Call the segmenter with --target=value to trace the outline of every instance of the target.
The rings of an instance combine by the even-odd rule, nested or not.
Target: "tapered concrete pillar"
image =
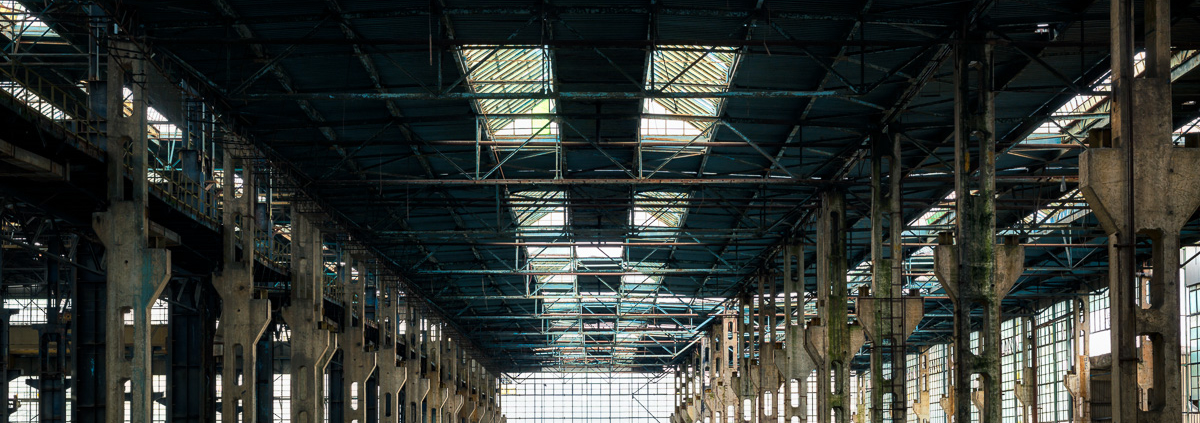
[[[923,299],[916,295],[904,296],[902,232],[904,224],[900,200],[901,154],[899,135],[877,134],[872,137],[872,151],[871,172],[872,178],[871,233],[872,280],[870,294],[861,293],[857,301],[857,316],[871,342],[871,390],[869,394],[870,421],[875,423],[892,422],[906,422],[908,406],[906,391],[906,341],[924,315]],[[883,165],[887,158],[890,174],[886,184],[883,179]],[[887,219],[887,239],[890,245],[885,249],[885,215]],[[860,409],[859,415],[865,415],[865,409]]]
[[[398,423],[403,405],[399,395],[401,390],[407,382],[408,376],[408,370],[405,364],[406,354],[402,347],[398,347],[402,334],[400,330],[402,315],[401,298],[395,283],[385,285],[379,300],[380,304],[379,313],[380,347],[378,353],[380,416],[380,423]]]
[[[291,215],[292,233],[291,246],[292,286],[290,303],[280,311],[290,331],[291,409],[292,421],[298,423],[316,423],[324,421],[324,370],[334,350],[333,338],[323,322],[324,318],[323,296],[324,270],[321,233],[294,205]]]
[[[474,422],[480,408],[482,395],[480,372],[482,365],[474,359],[467,360],[464,383],[460,390],[465,399],[463,407],[460,409],[459,414],[461,421],[468,422]]]
[[[459,414],[465,404],[466,399],[462,391],[461,369],[463,360],[465,356],[464,352],[459,344],[461,340],[454,338],[447,338],[444,344],[443,365],[443,390],[446,400],[443,406],[443,421],[450,423],[458,423]]]
[[[144,59],[135,47],[126,43],[112,42],[108,64],[107,116],[108,210],[93,215],[93,227],[105,248],[104,261],[107,274],[106,347],[106,398],[105,417],[108,422],[127,421],[124,408],[126,381],[130,386],[130,407],[128,421],[136,423],[150,422],[152,405],[151,340],[150,308],[165,288],[171,272],[171,256],[168,250],[161,248],[161,241],[149,238],[147,214],[147,99],[143,76],[146,71]],[[125,81],[132,81],[132,95],[127,105],[122,89]],[[127,165],[132,189],[126,201],[124,181]],[[126,339],[125,319],[128,314],[132,319],[132,339]],[[132,344],[132,354],[126,354],[126,344]]]
[[[673,411],[670,417],[670,422],[675,423],[682,423],[684,418],[686,403],[686,374],[688,367],[685,363],[674,366],[673,382],[674,386],[673,394],[674,406]]]
[[[1073,360],[1072,367],[1067,373],[1064,384],[1068,392],[1072,397],[1072,423],[1091,423],[1091,400],[1090,319],[1090,312],[1087,297],[1081,297],[1074,300],[1071,317],[1072,323],[1071,348]],[[1033,378],[1022,378],[1026,385],[1031,384]],[[1021,387],[1018,387],[1018,396],[1021,392]],[[1032,399],[1033,395],[1025,394]]]
[[[1024,262],[1024,251],[1015,237],[1007,237],[1004,246],[996,247],[995,190],[995,119],[992,68],[992,46],[984,42],[984,34],[965,30],[967,42],[955,46],[955,170],[956,232],[953,237],[948,233],[943,233],[935,250],[935,274],[954,304],[954,361],[956,365],[954,384],[955,423],[970,422],[973,393],[976,389],[975,376],[979,376],[979,390],[982,394],[981,422],[997,423],[1001,420],[1000,314],[1001,301],[1021,274]],[[977,328],[982,342],[978,354],[972,350],[971,334]],[[975,326],[973,313],[980,314],[983,318]]]
[[[866,340],[860,325],[847,323],[848,309],[846,242],[846,235],[844,199],[841,193],[827,192],[822,194],[817,236],[817,318],[810,323],[807,332],[807,348],[817,365],[817,423],[826,423],[849,423],[851,418],[850,361]]]
[[[702,337],[698,340],[695,351],[686,368],[686,376],[682,420],[688,423],[702,421],[707,407],[703,398],[704,391],[703,386],[706,365],[711,361],[712,349],[708,337]]]
[[[486,392],[485,411],[481,414],[480,423],[502,423],[506,420],[499,407],[498,392],[498,386],[499,382],[498,378],[488,373],[486,381],[487,385],[485,391]]]
[[[411,305],[407,308],[406,331],[405,335],[407,356],[404,362],[407,368],[408,376],[405,391],[407,404],[406,420],[420,421],[425,413],[424,406],[430,388],[430,384],[422,358],[426,353],[428,342],[429,323],[415,306]]]
[[[740,360],[742,323],[740,311],[742,307],[738,306],[736,313],[732,316],[720,318],[713,327],[711,335],[714,339],[714,346],[719,352],[714,356],[712,389],[708,399],[712,407],[712,414],[711,418],[715,421],[725,421],[731,415],[737,416],[736,419],[741,419],[740,412],[741,401],[738,395],[738,381],[737,377],[741,362]]]
[[[916,418],[917,423],[925,423],[929,421],[932,402],[929,386],[929,374],[928,353],[926,352],[919,355],[918,364],[917,388],[918,392],[912,403],[912,409],[913,413]]]
[[[223,206],[223,259],[220,273],[213,276],[213,285],[221,298],[221,313],[218,333],[222,340],[221,409],[222,420],[251,423],[256,422],[256,380],[257,344],[271,320],[271,307],[269,299],[255,299],[254,284],[254,264],[257,192],[253,169],[248,162],[233,157],[229,151],[225,151],[223,165],[222,202]],[[236,183],[240,178],[241,186]]]
[[[686,361],[676,366],[675,378],[676,386],[675,394],[676,402],[674,411],[671,418],[674,422],[689,423],[703,421],[708,411],[708,404],[704,401],[702,384],[705,376],[705,368],[712,356],[711,339],[707,336],[702,336],[697,341]]]
[[[429,327],[425,349],[427,358],[423,369],[428,385],[428,389],[425,396],[425,403],[423,407],[425,413],[431,423],[442,423],[442,410],[447,399],[444,394],[443,385],[442,362],[444,332],[441,323],[429,322]]]
[[[752,351],[757,351],[757,357],[750,361],[750,369],[753,385],[749,387],[753,392],[755,401],[754,421],[765,421],[778,417],[778,397],[782,383],[781,372],[777,365],[776,355],[778,351],[779,334],[776,329],[778,324],[776,296],[779,288],[778,283],[781,273],[773,269],[759,274],[757,278],[757,311],[754,317],[757,325],[757,336],[752,338]]]
[[[1021,318],[1019,335],[1021,342],[1020,346],[1023,350],[1023,359],[1020,365],[1020,372],[1017,379],[1014,383],[1014,395],[1020,405],[1020,411],[1023,421],[1034,421],[1037,410],[1037,397],[1036,393],[1037,383],[1037,374],[1033,359],[1038,355],[1034,343],[1035,337],[1031,335],[1030,330],[1034,325],[1034,321],[1032,317]],[[1073,409],[1072,413],[1077,413],[1081,410]],[[1090,331],[1090,328],[1085,328],[1084,331]],[[1090,419],[1085,423],[1091,423]]]
[[[1112,416],[1115,422],[1180,422],[1182,417],[1180,354],[1179,267],[1180,229],[1200,205],[1200,177],[1194,170],[1200,159],[1200,149],[1174,147],[1172,138],[1170,2],[1165,0],[1144,1],[1144,25],[1135,25],[1134,0],[1113,0],[1111,6],[1112,85],[1111,141],[1105,136],[1088,137],[1097,141],[1080,156],[1080,189],[1109,236],[1109,288],[1111,309],[1112,383]],[[1145,68],[1141,75],[1135,74],[1136,28],[1144,30]],[[1135,248],[1148,242],[1152,247],[1148,268],[1142,265],[1144,258],[1137,257]],[[1148,386],[1144,393],[1132,388],[1140,379]],[[1149,288],[1139,293],[1138,286]]]
[[[367,283],[369,271],[366,261],[358,257],[353,257],[340,269],[339,276],[343,294],[342,302],[346,311],[345,320],[342,325],[343,330],[339,337],[339,346],[343,352],[343,362],[344,376],[342,386],[345,401],[343,422],[348,423],[366,423],[366,391],[367,381],[376,368],[376,354],[374,347],[367,345],[365,326],[367,316],[365,307]]]
[[[779,412],[789,423],[795,416],[807,422],[808,414],[807,400],[808,396],[808,378],[817,367],[816,359],[806,347],[807,339],[804,306],[805,274],[804,253],[803,246],[797,242],[785,246],[781,252],[783,308],[783,341],[775,355],[776,366],[780,373],[783,399],[783,407]]]
[[[758,410],[760,392],[760,383],[756,380],[759,375],[756,355],[762,334],[758,318],[758,302],[755,295],[749,292],[741,294],[738,304],[738,322],[741,329],[735,334],[738,368],[734,376],[736,408],[737,419],[755,421],[761,416]],[[759,275],[754,278],[760,282],[764,276]]]
[[[476,367],[473,375],[474,409],[468,420],[471,423],[478,423],[483,421],[489,410],[489,406],[490,396],[489,389],[494,379],[488,371],[480,363],[476,363]]]

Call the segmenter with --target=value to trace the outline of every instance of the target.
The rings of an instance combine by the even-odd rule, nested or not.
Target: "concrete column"
[[[918,393],[916,398],[914,398],[912,410],[917,422],[918,423],[925,423],[929,421],[932,401],[929,389],[929,372],[928,357],[927,352],[919,354],[917,384]]]
[[[1080,188],[1109,236],[1109,277],[1112,331],[1112,416],[1114,421],[1177,422],[1182,420],[1180,356],[1181,352],[1178,273],[1180,229],[1200,205],[1200,178],[1193,169],[1200,160],[1200,149],[1174,147],[1172,137],[1170,19],[1170,1],[1145,0],[1144,25],[1135,25],[1134,0],[1113,0],[1111,5],[1112,93],[1111,141],[1101,133],[1088,137],[1096,142],[1080,156]],[[1135,31],[1139,26],[1145,32],[1145,71],[1139,76],[1134,71]],[[1143,265],[1145,258],[1135,256],[1139,236],[1152,245],[1148,270]],[[1149,386],[1144,393],[1130,388],[1139,382],[1139,367],[1145,367],[1140,379]],[[1140,284],[1148,288],[1149,295],[1134,288]]]
[[[755,380],[758,373],[756,366],[756,349],[760,335],[758,330],[759,326],[757,318],[757,302],[755,298],[749,291],[740,295],[737,324],[738,330],[734,338],[738,340],[736,348],[738,369],[734,377],[735,389],[737,421],[756,421],[758,414],[759,383]],[[761,281],[761,274],[755,278]]]
[[[499,381],[497,377],[488,374],[486,381],[486,393],[485,412],[481,415],[480,423],[502,423],[506,421],[499,407],[498,390],[498,385]]]
[[[256,422],[256,379],[257,345],[271,320],[270,300],[255,298],[254,283],[254,264],[257,192],[253,170],[249,162],[233,157],[229,151],[225,151],[223,163],[222,204],[223,261],[220,273],[213,276],[213,284],[221,298],[221,313],[218,332],[222,340],[221,356],[222,360],[222,420],[251,423]],[[241,187],[237,186],[236,179],[242,179]]]
[[[817,273],[818,287],[817,318],[811,322],[806,333],[807,341],[806,347],[816,363],[817,377],[817,423],[829,423],[831,418],[834,423],[849,423],[851,415],[850,392],[850,361],[865,341],[861,325],[847,323],[848,308],[845,214],[844,199],[841,193],[827,192],[822,194],[817,236]]]
[[[348,263],[342,267],[339,276],[343,294],[342,301],[345,311],[345,321],[342,326],[343,330],[339,337],[339,345],[343,353],[344,378],[342,386],[346,403],[344,407],[344,423],[366,423],[366,391],[367,381],[376,368],[376,352],[366,342],[365,325],[367,316],[365,307],[366,299],[367,280],[369,273],[367,263],[359,257],[352,257]]]
[[[489,404],[490,400],[489,391],[491,380],[490,374],[485,369],[481,368],[476,376],[478,389],[477,401],[474,412],[467,423],[481,423],[488,420],[490,409]]]
[[[872,137],[872,159],[871,164],[872,186],[871,221],[872,226],[871,255],[873,264],[870,295],[860,295],[857,301],[857,316],[872,343],[871,362],[870,421],[874,423],[893,422],[905,422],[908,406],[905,383],[906,365],[906,341],[924,315],[923,299],[918,296],[904,296],[902,230],[904,225],[900,197],[901,168],[899,135],[877,134]],[[884,158],[888,161],[890,175],[885,189],[883,178]],[[885,248],[884,220],[887,215],[887,238],[890,244]]]
[[[758,307],[757,318],[759,335],[756,341],[757,359],[752,362],[754,372],[757,402],[755,421],[765,421],[776,418],[779,412],[778,401],[781,385],[780,371],[777,366],[776,358],[778,335],[776,331],[778,324],[776,303],[777,281],[782,273],[775,271],[768,271],[760,274],[758,280]]]
[[[481,399],[482,395],[480,372],[481,364],[471,358],[467,364],[466,378],[464,391],[466,392],[466,399],[463,407],[460,413],[460,417],[467,422],[474,422],[481,408]]]
[[[1000,303],[1022,272],[1025,253],[1015,237],[1006,238],[1004,247],[996,248],[995,191],[995,116],[992,86],[992,46],[983,42],[984,34],[964,30],[968,42],[955,45],[955,156],[956,232],[953,241],[949,233],[943,233],[935,250],[935,274],[954,303],[954,361],[956,365],[953,397],[956,423],[970,422],[975,374],[980,376],[981,421],[987,423],[1000,422],[1001,416],[1000,329]],[[972,351],[970,337],[974,328],[978,328],[982,342],[978,353]],[[976,327],[971,316],[974,311],[982,311],[982,321]]]
[[[1072,312],[1072,332],[1071,341],[1074,361],[1064,380],[1065,386],[1072,397],[1072,423],[1092,423],[1090,400],[1091,396],[1090,323],[1090,311],[1087,297],[1081,297],[1074,300]],[[1034,379],[1022,377],[1022,381],[1031,381]],[[1020,394],[1020,386],[1017,393]],[[1034,399],[1031,395],[1025,395]]]
[[[299,207],[293,207],[291,215],[292,233],[291,246],[292,286],[290,303],[281,309],[281,314],[290,329],[291,405],[292,421],[298,423],[316,423],[324,421],[324,370],[334,350],[332,337],[323,322],[324,318],[323,297],[324,272],[321,234],[314,224],[298,211]]]
[[[740,362],[738,358],[740,354],[740,312],[731,317],[723,317],[717,320],[712,330],[711,335],[714,339],[713,343],[718,352],[714,354],[713,373],[713,384],[709,400],[712,407],[712,420],[717,421],[727,421],[729,414],[737,415],[740,406],[736,386],[737,381],[736,377]],[[741,419],[739,415],[734,419]]]
[[[147,99],[143,76],[146,71],[145,62],[132,44],[113,42],[108,63],[107,118],[108,210],[93,214],[93,227],[105,248],[104,260],[107,273],[106,350],[106,398],[105,417],[108,422],[125,421],[125,383],[130,382],[131,402],[129,421],[136,423],[150,422],[152,405],[151,340],[150,307],[163,291],[171,274],[171,256],[168,250],[159,247],[161,242],[149,238],[147,212]],[[131,111],[125,116],[125,100],[122,90],[125,81],[132,81]],[[126,339],[125,318],[127,314],[133,318],[132,339]],[[124,189],[126,166],[133,186],[127,201]],[[132,354],[127,359],[126,344],[132,344]]]
[[[782,350],[775,354],[776,366],[780,374],[782,387],[781,394],[784,398],[783,409],[778,412],[785,417],[785,421],[790,422],[793,417],[798,417],[803,421],[807,421],[808,414],[807,401],[807,381],[812,372],[817,369],[817,363],[806,347],[806,334],[804,310],[805,270],[803,246],[797,242],[785,246],[781,253],[782,275],[783,310],[784,318],[783,327],[784,337],[783,342],[777,347]]]
[[[444,421],[448,423],[457,423],[465,403],[466,397],[462,389],[464,386],[461,373],[462,365],[465,355],[457,339],[447,338],[445,343],[444,364],[445,368],[444,373],[443,391],[447,399],[443,409]]]
[[[430,423],[443,423],[442,410],[447,399],[444,394],[443,387],[442,359],[444,334],[442,324],[430,321],[426,347],[427,359],[424,366],[425,376],[428,381],[428,390],[426,394],[424,409]]]
[[[8,393],[8,383],[18,375],[11,374],[8,367],[9,355],[9,320],[11,315],[16,313],[18,310],[4,309],[0,308],[0,422],[9,422],[9,414],[16,411],[15,405],[12,401]]]
[[[708,336],[702,336],[697,342],[690,356],[685,362],[678,365],[676,373],[676,407],[672,417],[673,421],[685,423],[691,423],[703,420],[704,413],[708,408],[704,406],[703,391],[700,386],[704,369],[704,357],[710,357],[711,350]]]
[[[1035,343],[1036,339],[1031,333],[1035,323],[1032,317],[1021,318],[1019,335],[1023,352],[1021,366],[1021,372],[1014,384],[1014,396],[1021,405],[1022,421],[1036,422],[1035,418],[1037,397],[1036,393],[1037,383],[1036,369],[1034,365],[1037,352]],[[1081,411],[1076,409],[1073,413]],[[1090,419],[1085,423],[1091,423]]]
[[[404,405],[399,398],[400,391],[408,381],[408,370],[405,364],[406,352],[397,346],[402,335],[399,331],[401,323],[401,300],[397,286],[386,285],[382,291],[383,295],[379,298],[380,306],[379,338],[380,346],[378,353],[378,359],[380,399],[380,423],[399,423],[401,409]]]
[[[703,390],[702,386],[704,367],[707,362],[704,358],[711,357],[711,347],[707,337],[701,337],[698,341],[695,351],[687,368],[687,376],[685,396],[683,407],[683,421],[690,423],[703,420],[703,413],[706,409],[703,398]]]
[[[426,397],[430,389],[430,384],[425,367],[422,364],[428,342],[429,323],[415,307],[411,305],[407,308],[408,315],[406,322],[406,348],[408,356],[404,362],[407,368],[408,376],[405,388],[406,398],[406,420],[421,421]]]
[[[687,370],[686,364],[679,364],[674,366],[674,376],[673,380],[674,384],[673,396],[674,406],[672,414],[670,417],[670,423],[679,423],[683,422],[684,409],[686,401],[685,397],[686,387],[686,382],[684,382],[685,374]]]

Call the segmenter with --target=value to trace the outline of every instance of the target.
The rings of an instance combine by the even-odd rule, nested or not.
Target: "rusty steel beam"
[[[559,100],[629,100],[652,99],[697,99],[720,98],[798,98],[821,97],[843,97],[849,94],[833,90],[814,91],[764,90],[746,90],[744,91],[723,91],[717,92],[687,91],[605,92],[461,92],[439,93],[417,92],[335,92],[313,93],[265,93],[247,94],[239,99],[242,101],[281,100],[390,100],[423,101],[448,100],[452,101],[475,100],[552,99]]]
[[[635,185],[770,185],[778,184],[785,185],[829,185],[828,181],[784,178],[759,179],[745,178],[673,178],[653,179],[599,178],[553,179],[530,178],[520,179],[483,179],[479,180],[469,179],[387,179],[367,181],[357,180],[328,180],[319,182],[323,186],[353,186],[368,183],[372,185],[439,185],[470,186],[520,185]]]

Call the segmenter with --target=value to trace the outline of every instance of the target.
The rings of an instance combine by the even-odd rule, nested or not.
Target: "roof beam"
[[[602,91],[590,92],[459,92],[438,94],[425,92],[338,92],[304,93],[291,92],[277,93],[258,93],[246,95],[237,100],[244,101],[281,100],[382,100],[429,101],[448,100],[452,101],[473,100],[512,100],[535,99],[572,100],[586,101],[591,100],[683,99],[718,98],[799,98],[822,97],[851,97],[847,93],[831,90],[813,91],[765,90],[742,90],[721,92],[701,91],[682,91],[608,92]]]

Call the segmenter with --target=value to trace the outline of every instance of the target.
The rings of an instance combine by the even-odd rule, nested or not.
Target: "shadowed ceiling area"
[[[961,42],[992,45],[997,141],[997,221],[1002,235],[1017,235],[1026,246],[1026,270],[1004,302],[1006,312],[1104,282],[1106,236],[1077,191],[1078,160],[1088,130],[1108,125],[1109,3],[1089,0],[1005,1],[710,1],[654,0],[588,1],[144,0],[111,3],[169,70],[185,76],[270,159],[300,180],[303,189],[349,225],[354,237],[376,253],[504,369],[579,368],[659,369],[680,362],[708,324],[734,307],[731,301],[762,273],[779,271],[782,245],[806,245],[805,280],[810,292],[816,288],[814,235],[819,195],[833,191],[846,195],[850,292],[870,282],[870,146],[877,141],[899,138],[903,228],[902,241],[906,287],[927,297],[925,315],[909,344],[943,343],[952,333],[952,304],[933,274],[932,244],[953,226],[954,96],[952,49]],[[1174,121],[1179,134],[1195,131],[1200,32],[1196,8],[1185,0],[1173,8]],[[52,1],[49,8],[27,5],[68,40],[86,40],[91,29],[79,5]],[[964,27],[985,31],[986,40],[963,41]],[[59,73],[68,82],[87,78],[68,68]],[[1188,226],[1183,239],[1195,239],[1195,226]]]

